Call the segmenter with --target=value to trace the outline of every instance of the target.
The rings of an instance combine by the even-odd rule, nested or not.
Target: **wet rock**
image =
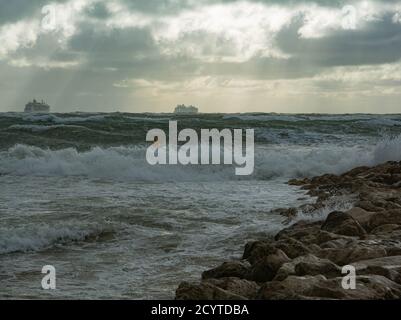
[[[306,217],[310,215],[314,219],[298,221],[278,232],[274,238],[250,242],[245,247],[242,261],[230,262],[203,273],[204,280],[198,284],[182,283],[177,290],[177,299],[401,299],[401,162],[388,162],[372,168],[364,167],[356,168],[340,176],[326,175],[309,179],[291,181],[291,184],[300,186],[310,194],[318,197],[315,204],[305,204],[297,209],[293,208],[282,210],[281,214],[288,217],[288,222],[293,222],[297,212],[302,212]],[[331,212],[324,221],[316,221],[319,214],[336,196],[352,195],[352,199],[357,200],[353,208],[345,212],[337,211]],[[357,268],[356,290],[343,290],[341,283],[343,277],[340,267],[351,264]]]
[[[355,241],[356,237],[353,237],[341,235],[330,232],[324,230],[320,230],[317,235],[316,238],[316,243],[321,247],[327,246],[330,247],[329,244],[332,244],[332,246],[339,247],[343,247],[347,244]]]
[[[206,271],[202,272],[202,279],[207,279],[214,278],[216,279],[226,277],[230,277],[247,278],[250,270],[250,264],[244,261],[232,261],[230,262],[225,262],[221,265],[213,269]]]
[[[258,292],[258,299],[337,299],[346,299],[350,300],[359,299],[399,299],[401,296],[401,286],[393,281],[379,275],[361,276],[356,277],[356,290],[347,290],[343,289],[341,283],[342,277],[327,279],[321,275],[315,276],[307,276],[305,277],[291,276],[282,281],[274,281],[265,283]]]
[[[319,258],[311,254],[307,254],[309,255],[301,256],[295,259],[282,265],[275,275],[274,281],[281,281],[285,279],[291,275],[304,276],[309,275],[313,276],[318,275],[323,275],[328,278],[336,277],[341,276],[341,268],[329,260]]]
[[[359,260],[365,259],[369,259],[383,257],[387,255],[387,251],[381,247],[371,247],[359,245],[355,245],[351,247],[339,248],[334,249],[332,248],[328,248],[320,250],[316,255],[321,258],[329,259],[330,260],[338,265],[346,265]]]
[[[257,297],[258,299],[267,300],[306,299],[313,297],[309,293],[317,286],[321,285],[323,283],[327,280],[324,276],[320,275],[315,276],[305,276],[307,277],[290,276],[282,281],[274,281],[265,283],[260,289]]]
[[[401,226],[401,210],[399,209],[392,209],[394,210],[390,210],[379,212],[375,214],[370,218],[369,223],[369,227],[371,230],[376,228],[379,226],[387,224],[400,224]]]
[[[242,260],[248,260],[251,264],[252,265],[256,264],[259,260],[261,260],[270,255],[276,254],[276,253],[278,249],[275,247],[273,242],[269,241],[254,241],[246,244]]]
[[[294,218],[297,214],[298,209],[296,208],[277,208],[279,209],[272,210],[271,213],[276,214],[278,214],[289,219],[290,219]]]
[[[345,237],[341,238],[336,238],[332,240],[320,243],[320,249],[342,249],[348,247],[354,246],[357,243],[355,239],[351,238],[351,239]]]
[[[260,287],[256,282],[237,278],[233,277],[229,277],[231,278],[212,279],[208,282],[224,290],[242,297],[249,299],[255,299],[257,295],[258,291]]]
[[[290,261],[286,254],[280,249],[276,249],[275,252],[266,256],[262,259],[258,260],[252,267],[249,275],[249,279],[258,282],[264,282],[272,280],[275,276],[280,267],[285,263]]]
[[[313,276],[318,275],[323,275],[327,278],[331,278],[341,276],[341,268],[329,260],[325,259],[320,259],[314,262],[306,261],[300,262],[295,265],[295,274],[298,276],[302,276],[309,275]]]
[[[362,260],[358,261],[353,264],[356,267],[361,268],[359,267],[376,266],[380,266],[388,268],[396,268],[401,270],[401,255],[397,256],[393,256],[383,257],[372,259]]]
[[[357,270],[358,274],[363,274],[367,275],[374,274],[383,276],[401,285],[401,255],[397,256],[385,257],[379,258],[360,261],[353,263],[353,265]]]
[[[345,177],[347,176],[354,177],[363,173],[369,170],[370,168],[366,166],[362,166],[353,169],[343,174],[342,176]]]
[[[395,224],[384,224],[373,229],[370,233],[373,234],[378,235],[391,233],[397,230],[401,230],[401,225]]]
[[[307,178],[303,179],[297,180],[299,179],[293,179],[289,181],[288,182],[289,185],[298,186],[302,186],[310,183],[310,180]]]
[[[350,214],[339,211],[335,211],[330,213],[321,228],[323,230],[342,235],[349,236],[356,236],[362,238],[366,236],[366,231],[362,227]]]
[[[369,212],[375,212],[382,211],[385,209],[380,207],[379,207],[373,204],[372,201],[366,200],[362,200],[358,202],[354,205]]]
[[[276,241],[283,239],[291,238],[295,239],[304,243],[315,243],[316,236],[319,232],[322,224],[322,222],[316,222],[312,223],[305,221],[299,221],[291,226],[280,231],[275,237]]]
[[[369,230],[369,221],[371,217],[376,213],[374,212],[370,212],[364,209],[358,207],[354,207],[346,212],[348,214],[356,220],[365,230]]]
[[[401,284],[401,275],[400,270],[397,270],[380,266],[369,266],[363,269],[359,270],[358,271],[358,275],[365,275],[369,276],[370,275],[379,275],[384,277],[398,284]]]
[[[206,282],[202,282],[199,284],[186,282],[182,282],[176,291],[176,300],[245,300],[246,298],[242,296],[226,290],[222,289],[215,285],[211,283]]]
[[[309,247],[305,245],[301,242],[295,239],[292,238],[288,238],[284,240],[280,240],[275,243],[275,247],[282,250],[289,258],[293,259],[299,256],[302,256],[310,253],[314,251]]]
[[[379,275],[369,275],[365,276],[356,276],[356,290],[347,290],[346,299],[361,299],[365,300],[400,299],[401,297],[401,285],[398,284],[383,276]],[[337,281],[340,282],[341,278]]]
[[[289,276],[291,275],[295,275],[295,267],[298,263],[302,262],[309,263],[317,263],[321,260],[320,259],[312,254],[306,254],[308,255],[300,256],[288,262],[283,264],[276,273],[276,275],[273,280],[274,281],[281,281],[285,279]]]
[[[386,248],[387,256],[394,256],[401,255],[401,246],[399,245],[395,246],[390,246]]]

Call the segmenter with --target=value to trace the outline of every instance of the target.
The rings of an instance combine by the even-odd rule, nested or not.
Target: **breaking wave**
[[[15,175],[58,176],[81,176],[91,178],[117,179],[139,181],[197,181],[247,179],[265,180],[277,177],[283,177],[287,178],[317,175],[327,173],[334,173],[339,174],[357,166],[372,165],[392,160],[401,160],[401,136],[391,138],[386,138],[375,144],[367,144],[350,147],[329,144],[318,146],[257,146],[255,150],[255,173],[249,177],[235,177],[234,166],[220,165],[209,165],[187,166],[177,165],[151,166],[145,160],[146,146],[116,147],[105,148],[96,147],[88,151],[80,152],[73,148],[57,150],[45,149],[33,146],[18,145],[0,152],[0,174]]]
[[[293,177],[300,177],[320,175],[327,173],[340,174],[359,166],[373,166],[388,161],[401,161],[401,136],[391,138],[389,137],[382,139],[375,144],[365,144],[354,146],[340,146],[328,144],[317,147],[289,147],[274,148],[273,151],[266,151],[260,160],[261,154],[256,154],[256,171],[259,177],[272,177],[276,176]]]
[[[60,245],[76,241],[82,241],[92,237],[99,236],[104,230],[98,226],[94,225],[82,226],[76,223],[72,223],[54,224],[50,225],[45,223],[32,225],[29,224],[21,227],[8,228],[0,228],[0,254],[4,254],[18,252],[41,251],[52,247],[55,245],[60,244]]]

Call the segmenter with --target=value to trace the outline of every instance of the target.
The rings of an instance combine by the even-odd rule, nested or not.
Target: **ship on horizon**
[[[50,106],[42,100],[41,102],[36,101],[36,99],[33,99],[33,101],[26,104],[24,112],[30,112],[45,113],[49,113],[50,111]]]
[[[195,114],[199,113],[199,111],[197,107],[190,105],[191,106],[187,106],[183,104],[179,105],[176,106],[174,113],[177,114]]]

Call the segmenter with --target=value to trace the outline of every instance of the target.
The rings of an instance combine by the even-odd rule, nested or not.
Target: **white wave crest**
[[[81,226],[74,223],[53,224],[49,225],[45,223],[40,224],[28,224],[20,227],[8,228],[0,228],[0,254],[4,254],[17,252],[40,251],[51,247],[56,244],[61,244],[76,241],[81,241],[92,235],[95,236],[101,234],[102,229],[95,225]]]
[[[96,147],[88,151],[80,152],[72,148],[57,150],[52,150],[23,145],[17,145],[7,150],[0,152],[0,174],[22,175],[57,176],[82,176],[92,178],[98,178],[146,181],[208,181],[240,179],[234,172],[234,166],[220,165],[209,165],[187,166],[177,165],[151,166],[145,160],[146,146],[118,147],[104,148]],[[271,146],[255,147],[255,173],[249,177],[241,177],[241,179],[266,179],[277,177],[283,177],[287,178],[318,175],[326,173],[340,174],[355,167],[364,165],[371,166],[390,160],[397,161],[401,160],[401,135],[392,139],[387,138],[375,144],[367,144],[350,147],[329,144],[311,147],[297,146]]]

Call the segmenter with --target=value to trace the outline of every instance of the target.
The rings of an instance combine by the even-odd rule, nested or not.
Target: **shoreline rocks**
[[[359,167],[340,175],[327,174],[322,176],[289,181],[290,185],[298,186],[307,191],[310,196],[316,197],[316,203],[303,205],[299,208],[279,209],[274,211],[285,217],[289,226],[283,229],[272,238],[249,242],[245,246],[242,260],[230,261],[210,270],[203,272],[201,283],[182,282],[176,292],[176,299],[194,300],[201,299],[212,300],[241,299],[401,299],[401,162],[388,162],[374,167]],[[326,218],[295,221],[300,211],[306,216],[327,206],[327,202],[340,195],[352,195],[355,199],[354,207],[345,211],[332,210]],[[346,265],[354,266],[356,274],[356,289],[345,289],[341,286],[344,275],[341,268]]]

